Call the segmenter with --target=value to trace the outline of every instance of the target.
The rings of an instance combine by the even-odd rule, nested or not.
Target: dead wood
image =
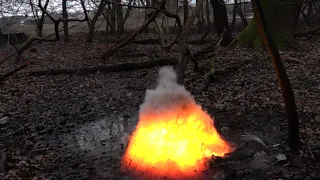
[[[136,40],[129,42],[132,44],[139,44],[143,45],[154,44],[158,44],[160,40],[159,38],[150,38],[148,39]],[[187,44],[203,44],[208,43],[213,41],[211,40],[189,40],[188,39]],[[120,40],[116,40],[116,39],[114,40],[109,40],[110,43],[119,43],[123,41]],[[172,43],[174,44],[178,44],[178,41],[176,40]]]
[[[100,57],[102,58],[100,59],[104,60],[112,56],[117,50],[126,45],[131,41],[138,35],[142,33],[149,25],[151,23],[156,19],[158,15],[158,14],[162,11],[160,10],[165,8],[166,0],[162,0],[159,6],[159,9],[155,9],[151,14],[150,16],[144,23],[140,28],[135,31],[128,37],[123,41],[119,43],[114,46]]]
[[[320,26],[317,26],[313,28],[309,28],[306,30],[302,30],[295,32],[295,37],[301,37],[306,36],[311,34],[315,34],[319,32],[320,30]]]
[[[10,71],[6,73],[1,76],[0,77],[0,82],[4,80],[4,79],[17,72],[20,70],[21,70],[26,67],[30,65],[32,63],[29,62],[27,62],[23,64]]]
[[[130,71],[140,69],[150,68],[158,66],[173,65],[175,65],[179,62],[175,59],[171,58],[162,58],[160,59],[146,62],[136,63],[128,63],[112,65],[103,65],[85,68],[75,69],[53,69],[41,71],[35,71],[26,73],[31,76],[55,75],[66,74],[70,74],[85,75],[94,73],[99,72],[108,73],[113,72]]]
[[[117,57],[127,58],[130,57],[130,58],[133,57],[134,57],[134,58],[147,56],[147,54],[143,53],[138,53],[140,52],[135,53],[134,52],[130,53],[122,53],[117,55]]]
[[[202,86],[201,91],[206,91],[210,84],[211,83],[215,80],[216,77],[221,76],[226,76],[230,73],[234,72],[238,70],[246,64],[250,63],[251,60],[247,60],[243,61],[234,65],[221,70],[217,70],[211,71],[205,75],[205,81],[203,87]]]
[[[220,35],[216,41],[207,47],[199,51],[195,52],[192,56],[192,58],[197,59],[201,58],[205,58],[209,56],[206,55],[211,52],[213,52],[214,49],[217,45],[222,39],[224,36],[225,31],[226,33],[226,28]]]

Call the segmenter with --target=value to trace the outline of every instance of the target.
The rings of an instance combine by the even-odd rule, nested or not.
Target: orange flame
[[[199,172],[206,170],[207,159],[213,156],[218,156],[222,157],[227,153],[231,152],[233,149],[228,143],[221,138],[214,126],[213,121],[209,115],[198,105],[191,104],[186,107],[175,107],[171,108],[165,112],[154,112],[147,114],[139,114],[139,121],[135,130],[132,135],[125,153],[122,158],[121,165],[122,169],[139,176],[139,179],[143,179],[142,176],[152,176],[152,179],[160,179],[162,176],[170,179],[191,179],[199,175]]]

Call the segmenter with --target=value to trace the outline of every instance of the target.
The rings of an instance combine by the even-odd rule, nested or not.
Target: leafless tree
[[[30,5],[35,22],[37,30],[37,34],[39,37],[43,37],[43,28],[45,21],[45,12],[40,9],[39,10],[39,6],[36,6],[34,1],[33,0],[29,0]],[[44,5],[43,8],[46,12],[49,2],[49,0],[46,0]],[[40,1],[37,3],[41,3],[41,1]]]
[[[67,42],[69,41],[68,23],[68,19],[67,6],[67,0],[62,0],[62,9],[63,23],[64,37],[64,41]]]

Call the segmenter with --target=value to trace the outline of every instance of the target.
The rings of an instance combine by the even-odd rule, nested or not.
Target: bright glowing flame
[[[200,106],[194,103],[191,103],[182,107],[172,107],[165,111],[158,112],[140,113],[139,117],[139,121],[136,128],[131,137],[127,148],[122,160],[122,170],[131,171],[137,175],[148,174],[154,178],[150,179],[161,179],[156,177],[166,177],[172,179],[184,179],[187,177],[191,179],[199,174],[199,172],[206,170],[207,158],[211,158],[212,155],[222,157],[227,153],[231,152],[233,149],[228,143],[221,138],[214,126],[213,120]]]

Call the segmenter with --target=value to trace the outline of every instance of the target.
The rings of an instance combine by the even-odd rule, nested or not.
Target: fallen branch
[[[318,33],[320,30],[320,26],[317,26],[313,28],[308,28],[307,30],[301,31],[303,30],[295,32],[295,37],[299,37],[306,36],[312,34]]]
[[[209,46],[205,48],[202,50],[195,52],[192,56],[192,58],[196,59],[206,57],[206,54],[211,53],[209,52],[213,52],[214,49],[217,45],[222,39],[224,36],[225,31],[226,33],[226,28],[220,35],[216,41]]]
[[[6,78],[22,69],[30,65],[32,63],[29,62],[27,62],[10,71],[6,73],[0,77],[0,82],[4,80]]]
[[[140,69],[150,68],[158,66],[173,65],[175,65],[179,62],[175,59],[171,58],[163,59],[164,58],[156,60],[147,62],[135,63],[128,63],[112,65],[104,65],[92,67],[76,69],[52,69],[48,70],[40,71],[29,72],[28,75],[33,76],[53,75],[66,74],[72,74],[85,75],[95,73],[99,71],[100,72],[106,73],[115,72],[130,71]]]
[[[160,39],[158,38],[150,38],[148,39],[136,40],[129,42],[132,44],[139,44],[143,45],[154,44],[159,44]],[[199,40],[189,40],[188,39],[187,44],[202,44],[212,42],[212,40],[203,40],[205,41]],[[120,40],[116,40],[116,39],[114,40],[109,40],[110,43],[119,43],[123,42]],[[177,44],[178,44],[178,41],[177,40],[172,43]]]
[[[210,72],[206,74],[205,81],[203,87],[200,89],[203,91],[207,90],[208,86],[209,88],[210,83],[214,81],[215,77],[220,76],[227,76],[229,73],[234,72],[238,70],[246,64],[250,63],[252,61],[250,60],[246,60],[229,67],[228,67],[224,69],[220,70],[216,70],[210,71]]]

